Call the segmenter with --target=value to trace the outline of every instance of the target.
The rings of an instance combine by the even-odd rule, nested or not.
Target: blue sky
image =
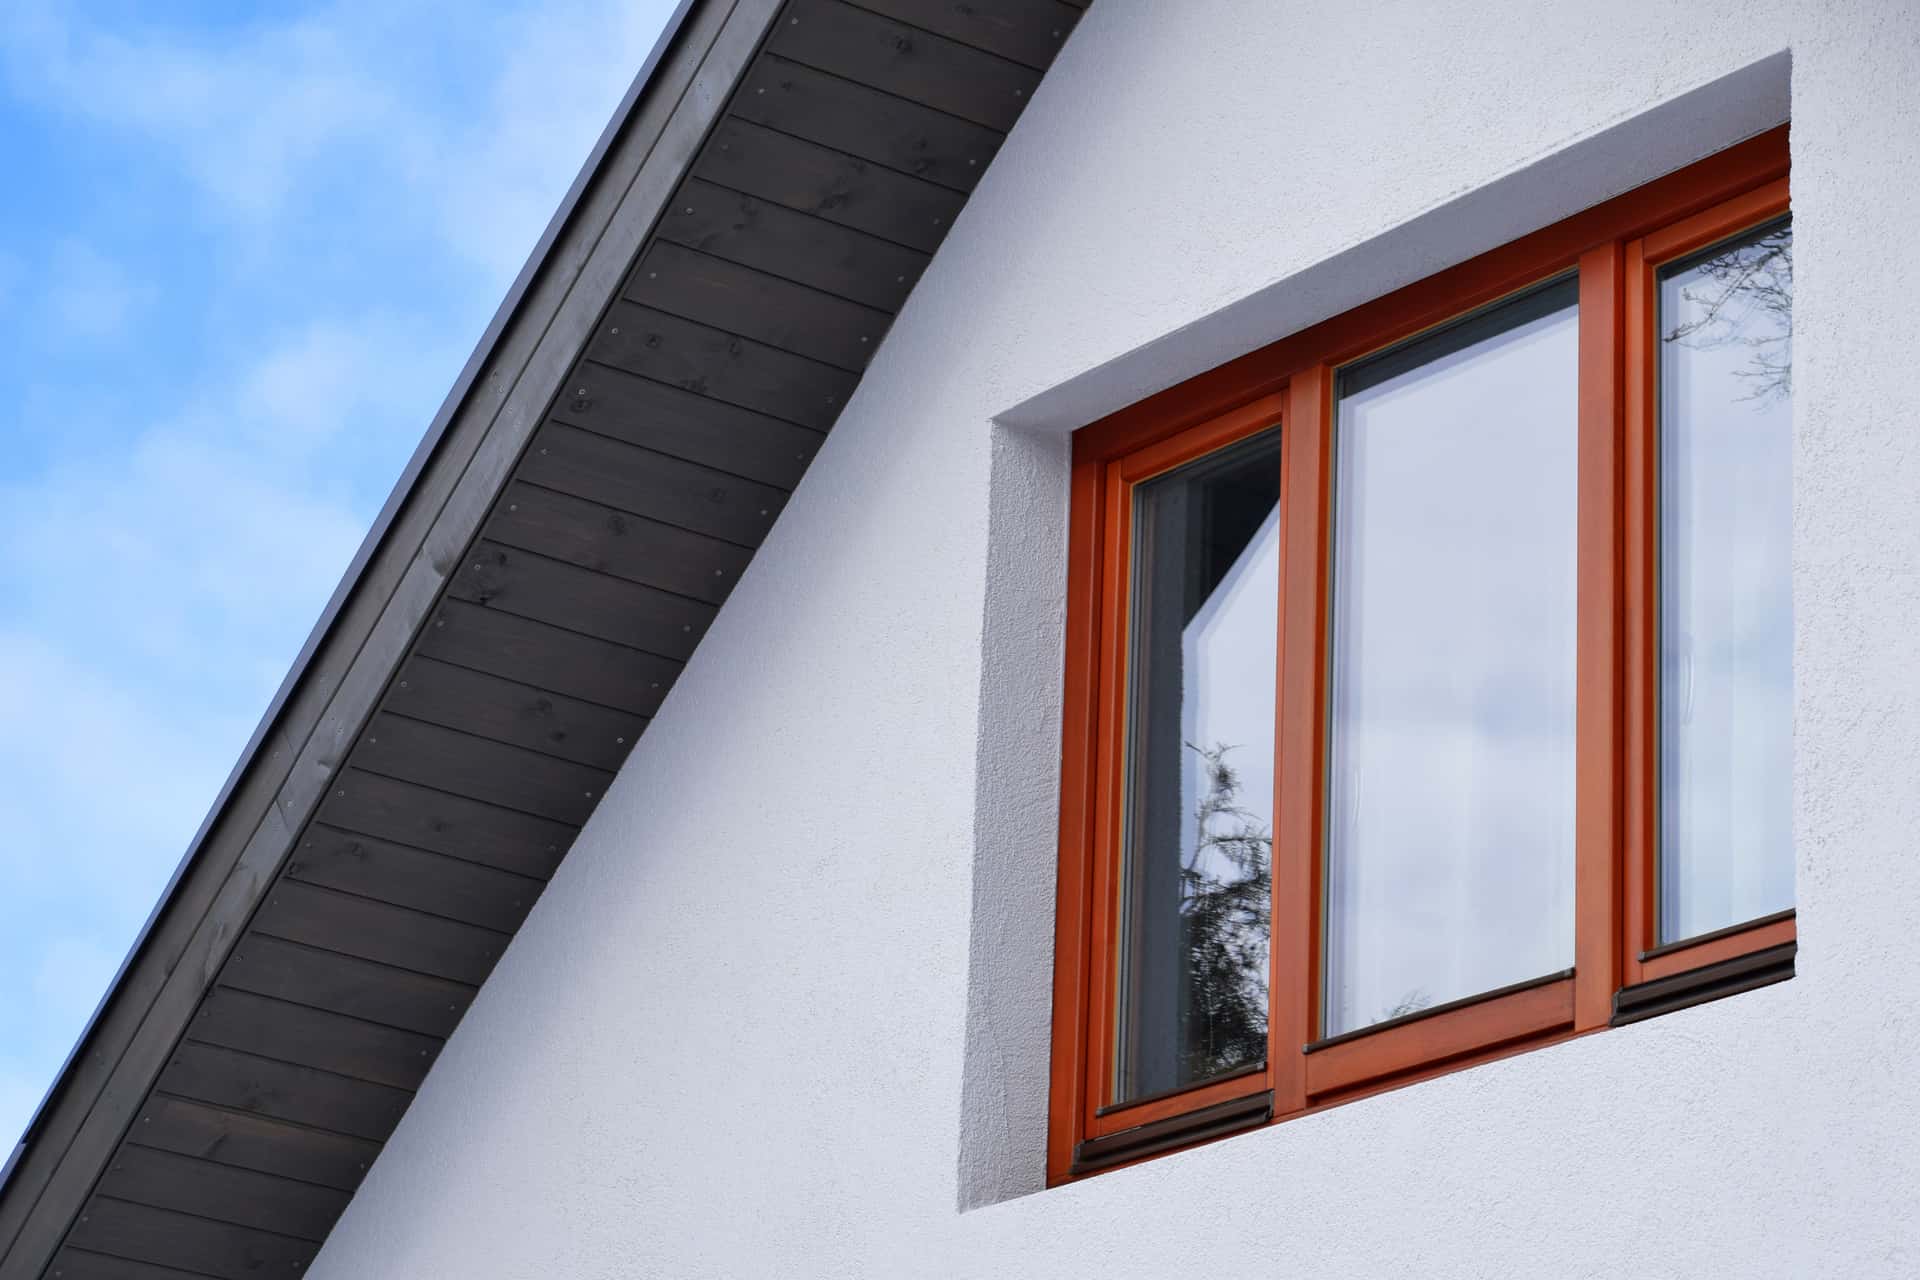
[[[5,0],[0,18],[0,698],[0,1157],[20,1131],[82,1027],[419,437],[666,18],[671,0],[555,0],[450,6],[417,0],[286,3]]]

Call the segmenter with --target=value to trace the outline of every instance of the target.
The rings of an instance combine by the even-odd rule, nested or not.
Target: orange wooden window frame
[[[1212,370],[1080,430],[1073,438],[1048,1182],[1072,1178],[1076,1146],[1272,1091],[1272,1122],[1607,1026],[1618,990],[1793,940],[1791,912],[1661,948],[1654,932],[1657,620],[1653,275],[1656,267],[1787,212],[1788,149],[1784,126],[1533,234]],[[1334,370],[1350,361],[1522,289],[1577,271],[1579,304],[1576,729],[1576,929],[1573,969],[1318,1043]],[[1122,1106],[1106,1105],[1112,1062],[1131,488],[1144,479],[1278,424],[1283,432],[1269,1049],[1265,1066]]]

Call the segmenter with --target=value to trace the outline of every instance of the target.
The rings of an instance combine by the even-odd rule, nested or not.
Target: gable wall
[[[1908,1275],[1920,1268],[1919,1024],[1909,1010],[1920,981],[1920,786],[1920,385],[1913,380],[1911,300],[1920,294],[1920,17],[1898,0],[1304,5],[1251,0],[1119,0],[1091,10],[926,276],[769,540],[439,1062],[310,1274],[325,1277],[1451,1275]],[[1037,1195],[1044,1080],[1064,489],[1060,427],[1233,353],[1247,323],[1306,323],[1540,224],[1599,165],[1628,183],[1661,145],[1706,150],[1767,101],[1769,57],[1790,48],[1798,273],[1795,540],[1800,976],[1760,992],[1501,1062]],[[1717,82],[1649,136],[1630,132],[1637,116]],[[1571,177],[1531,170],[1572,147],[1588,162]],[[1458,203],[1502,178],[1512,200]]]

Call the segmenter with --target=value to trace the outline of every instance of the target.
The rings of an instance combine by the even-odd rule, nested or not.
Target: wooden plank
[[[1071,32],[1081,13],[1058,0],[852,0],[855,5],[993,53],[1041,71],[1045,71]]]
[[[891,313],[899,310],[930,259],[926,253],[697,179],[690,179],[659,227],[658,237],[844,296]],[[845,82],[819,77],[836,86]]]
[[[350,1192],[140,1146],[122,1146],[100,1183],[99,1194],[134,1203],[173,1210],[317,1242],[322,1241],[351,1198]]]
[[[788,491],[797,484],[823,440],[823,432],[604,365],[585,362],[573,374],[571,393],[556,404],[553,415],[559,421],[659,453]]]
[[[800,63],[769,55],[757,61],[730,107],[734,116],[962,193],[973,190],[1005,139],[1001,132]]]
[[[717,329],[624,301],[614,305],[587,352],[598,362],[818,430],[828,429],[860,380],[856,373]]]
[[[263,1172],[298,1178],[350,1192],[358,1186],[380,1149],[379,1143],[179,1098],[157,1096],[151,1100],[129,1135],[129,1142]]]
[[[486,533],[490,540],[603,573],[721,605],[750,562],[752,553],[739,545],[560,492],[516,483]],[[561,732],[554,710],[537,711],[541,699],[553,699],[536,691],[536,695],[495,695],[508,701],[505,729],[518,733],[507,739],[545,750],[542,731]],[[644,721],[606,711],[577,742],[576,746],[590,744],[602,758],[588,762],[616,768]],[[608,716],[620,717],[620,723],[597,723]],[[529,709],[542,718],[528,719]],[[478,713],[462,718],[477,721]]]
[[[633,302],[749,338],[857,373],[865,369],[892,321],[889,314],[839,296],[669,242],[657,242],[646,252],[628,283],[624,296]]]
[[[443,1040],[228,988],[217,988],[208,995],[188,1032],[194,1042],[256,1054],[412,1091],[424,1080]]]
[[[276,884],[257,915],[252,929],[280,938],[476,986],[488,975],[510,935],[388,904],[282,879]]]
[[[394,1131],[413,1093],[312,1068],[189,1041],[177,1047],[156,1085],[160,1093],[308,1126],[381,1143]],[[143,1125],[152,1112],[142,1110]]]
[[[457,794],[477,798],[574,825],[583,824],[612,779],[613,773],[458,730],[383,712],[375,717],[362,736],[352,758],[356,767]]]
[[[791,0],[765,46],[773,54],[876,87],[1003,132],[1011,129],[1042,78],[1039,70],[837,0]]]
[[[265,1275],[294,1276],[305,1270],[317,1253],[319,1245],[309,1241],[96,1195],[91,1199],[68,1237],[72,1247],[124,1255],[137,1255],[141,1260],[191,1271],[222,1280],[252,1280]]]
[[[449,588],[450,596],[546,621],[606,640],[633,645],[681,661],[689,657],[718,611],[713,605],[485,541],[469,555],[466,569]]]
[[[67,1246],[58,1253],[45,1274],[55,1280],[205,1280],[204,1274],[120,1258]]]
[[[254,930],[243,937],[219,975],[220,985],[445,1039],[451,1034],[476,992],[467,985],[279,939]]]
[[[349,768],[319,811],[318,820],[326,825],[457,857],[544,880],[550,876],[572,841],[576,828],[476,800],[464,798]]]
[[[388,709],[416,719],[475,733],[604,770],[616,771],[647,722],[646,718],[422,656],[414,656],[403,670],[406,689],[396,681],[385,704]],[[541,490],[525,489],[555,502],[576,502]]]
[[[522,480],[749,548],[757,547],[786,502],[786,491],[558,423],[549,423],[536,438],[537,448],[521,471]]]
[[[624,645],[605,642],[547,624],[458,601],[443,601],[420,641],[419,654],[596,703],[639,716],[653,715],[683,664]],[[403,671],[401,683],[411,681]]]
[[[693,172],[694,177],[930,253],[937,248],[966,202],[962,192],[732,116],[717,126]]]

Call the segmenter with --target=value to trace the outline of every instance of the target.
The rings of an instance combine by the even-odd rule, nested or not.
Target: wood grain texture
[[[71,1247],[67,1247],[58,1254],[46,1274],[56,1280],[206,1280],[204,1273],[190,1272]]]
[[[482,982],[503,950],[507,934],[389,904],[288,880],[279,881],[259,911],[253,931],[474,986]]]
[[[577,828],[473,799],[456,796],[376,774],[349,769],[339,780],[318,813],[318,823],[440,853],[540,879],[548,878],[571,842]]]
[[[299,1275],[318,1253],[318,1245],[310,1241],[96,1195],[88,1204],[68,1237],[74,1248],[133,1255],[152,1264],[176,1267],[220,1280],[254,1280],[265,1275]]]
[[[295,1063],[411,1091],[423,1080],[443,1041],[439,1039],[229,988],[217,988],[206,998],[189,1031],[195,1042]]]
[[[189,1041],[178,1047],[156,1084],[159,1095],[206,1103],[380,1143],[391,1134],[412,1097],[412,1092],[287,1062]],[[134,1131],[147,1120],[144,1112]]]
[[[892,314],[899,310],[929,261],[927,254],[828,221],[702,181],[691,180],[660,228],[660,238],[833,293]]]
[[[1005,139],[1001,132],[794,61],[768,55],[755,65],[736,104],[734,116],[964,194],[973,189]]]
[[[1033,68],[839,0],[792,0],[769,38],[767,49],[772,53],[935,108],[1004,133],[1012,127],[1039,82],[1041,74]]]
[[[586,362],[577,370],[566,395],[557,401],[552,416],[558,421],[645,449],[784,490],[794,488],[823,440],[823,431],[734,405],[653,379],[639,377],[605,365]]]
[[[223,986],[439,1038],[449,1037],[472,1000],[474,986],[291,942],[255,930],[249,933],[223,968],[220,980]]]
[[[733,116],[717,127],[694,172],[699,179],[930,253],[938,247],[965,203],[966,195],[950,188]]]
[[[588,352],[592,360],[818,430],[829,428],[859,381],[856,373],[714,327],[624,301],[614,304]]]
[[[416,653],[640,716],[652,716],[683,664],[624,645],[606,642],[532,619],[523,618],[460,601],[443,599]],[[402,672],[400,683],[408,684],[408,676]]]
[[[1058,0],[850,0],[857,6],[996,54],[1038,70],[1048,67],[1081,15],[1079,10]]]
[[[460,795],[476,798],[570,824],[582,825],[613,778],[610,772],[459,730],[384,712],[376,716],[359,740],[356,763],[366,770]]]
[[[588,569],[719,605],[723,603],[751,559],[751,551],[740,545],[572,495],[523,483],[509,488],[507,501],[488,528],[488,540]]]
[[[724,330],[855,373],[863,371],[887,331],[891,315],[825,291],[663,240],[648,250],[631,279],[624,295],[635,303]]]
[[[520,472],[524,481],[652,520],[730,542],[747,551],[757,547],[786,503],[787,491],[725,471],[687,461],[592,432],[550,422],[536,437],[536,450]],[[795,460],[811,456],[818,442],[794,443]],[[709,567],[725,567],[739,561],[720,559]]]
[[[547,622],[602,639],[630,645],[683,662],[693,651],[718,610],[711,604],[494,543],[483,543],[469,552],[462,572],[449,584],[449,596]],[[568,815],[552,813],[544,815],[568,821]]]
[[[349,1193],[329,1187],[140,1146],[126,1146],[118,1154],[100,1184],[100,1195],[320,1242],[351,1199]]]
[[[144,1110],[129,1135],[129,1143],[312,1182],[349,1192],[357,1187],[380,1149],[380,1143],[181,1098],[156,1096]]]
[[[457,858],[316,823],[306,830],[286,871],[287,879],[393,904],[511,934],[532,909],[546,881]]]
[[[417,654],[403,669],[406,687],[391,687],[384,705],[389,712],[491,738],[603,770],[617,770],[648,721],[643,717]],[[545,491],[527,489],[559,503],[577,503]],[[620,563],[621,556],[610,554],[604,559]],[[554,544],[528,549],[552,551]],[[605,570],[605,563],[588,566]]]

